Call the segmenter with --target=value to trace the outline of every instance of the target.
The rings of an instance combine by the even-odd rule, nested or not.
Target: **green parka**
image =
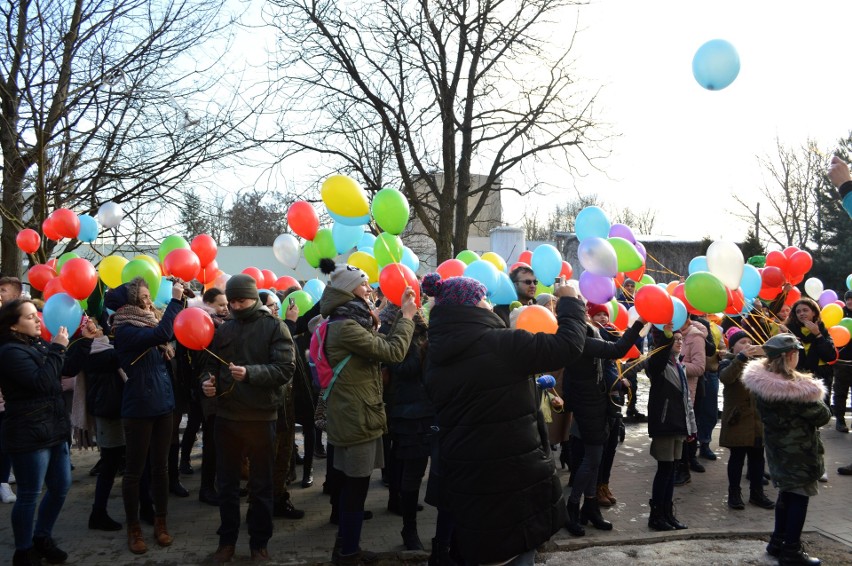
[[[741,379],[743,371],[748,361],[729,353],[720,365],[720,380],[724,385],[723,393],[724,401],[719,440],[719,445],[727,448],[740,447],[754,447],[756,439],[762,439],[764,430],[757,408],[756,400],[744,386]]]

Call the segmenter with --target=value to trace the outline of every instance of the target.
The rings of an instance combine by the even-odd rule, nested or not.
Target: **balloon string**
[[[667,267],[663,264],[656,258],[646,250],[646,256],[654,261],[661,267],[662,267],[665,273],[668,273],[677,277],[682,277],[681,275],[673,271]]]
[[[231,364],[220,357],[215,354],[207,348],[204,348],[204,351],[211,355],[222,363],[227,366]]]

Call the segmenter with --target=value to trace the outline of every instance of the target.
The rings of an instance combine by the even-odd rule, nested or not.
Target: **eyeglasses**
[[[537,285],[539,280],[535,279],[527,279],[523,280],[520,280],[515,283],[521,283],[527,285]]]

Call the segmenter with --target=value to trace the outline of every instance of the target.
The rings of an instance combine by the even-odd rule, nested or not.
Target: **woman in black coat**
[[[802,372],[808,372],[821,379],[826,388],[825,403],[830,407],[830,402],[834,372],[833,368],[829,363],[837,360],[837,352],[832,338],[821,320],[819,304],[811,298],[803,297],[792,305],[791,311],[784,324],[789,331],[799,339],[805,349],[800,356],[796,370]]]
[[[558,329],[554,335],[509,329],[484,300],[486,289],[480,282],[461,276],[442,281],[437,273],[425,275],[422,285],[425,293],[436,298],[429,322],[426,385],[437,414],[440,486],[435,486],[439,514],[450,513],[455,523],[455,538],[460,554],[470,563],[500,562],[515,558],[531,561],[536,548],[564,526],[566,516],[561,483],[557,477],[536,387],[531,375],[572,363],[580,356],[585,340],[585,311],[573,288],[563,284],[554,294],[560,298],[557,308]],[[431,473],[429,491],[433,492]]]

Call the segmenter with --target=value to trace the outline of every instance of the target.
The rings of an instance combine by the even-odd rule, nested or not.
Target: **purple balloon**
[[[647,260],[647,253],[644,245],[640,242],[635,242],[634,245],[636,248],[639,254],[643,259],[643,260]]]
[[[838,294],[833,290],[824,290],[821,294],[819,298],[818,302],[821,308],[833,303],[838,300]]]
[[[636,244],[636,239],[633,233],[631,228],[624,224],[616,223],[617,224],[612,224],[609,233],[609,237],[620,237],[627,240],[633,244]]]
[[[611,277],[597,276],[585,270],[580,276],[579,281],[579,286],[581,294],[590,302],[598,304],[603,304],[609,301],[615,296],[616,288],[614,281]]]

